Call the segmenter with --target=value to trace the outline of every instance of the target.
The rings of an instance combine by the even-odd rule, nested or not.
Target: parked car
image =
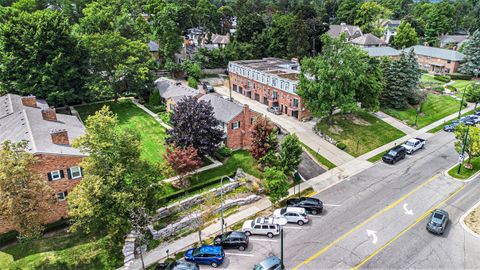
[[[475,121],[474,117],[470,116],[465,116],[460,118],[460,123],[461,121],[464,125],[468,126],[475,125]]]
[[[253,267],[253,270],[281,270],[282,268],[281,261],[278,257],[274,256],[269,256],[271,257],[268,257],[264,260]]]
[[[214,89],[209,82],[205,81],[203,83],[202,81],[202,85],[203,89],[207,92],[205,93],[213,93],[214,91]]]
[[[425,146],[426,141],[424,139],[418,138],[413,138],[408,140],[401,146],[404,147],[406,149],[407,153],[408,154],[412,154],[416,151],[420,149],[423,149]]]
[[[282,114],[282,112],[279,107],[273,106],[274,107],[270,107],[266,110],[276,115],[278,115]]]
[[[261,217],[263,218],[257,218],[254,220],[249,220],[245,221],[242,227],[242,231],[248,236],[252,235],[253,234],[261,235],[265,235],[271,238],[276,235],[280,234],[279,225],[275,223],[274,218],[265,218]]]
[[[307,213],[311,213],[312,215],[316,215],[322,213],[323,209],[323,203],[319,199],[307,197],[299,197],[301,198],[296,198],[288,199],[286,205],[287,203],[287,206],[304,208],[307,212]]]
[[[185,260],[194,263],[210,265],[215,268],[222,264],[225,258],[225,254],[223,248],[219,246],[205,245],[198,248],[193,248],[186,251],[185,256]]]
[[[385,163],[394,164],[400,160],[405,158],[407,151],[403,146],[395,146],[395,147],[386,152],[383,156],[382,159]]]
[[[431,232],[435,234],[443,234],[446,228],[449,218],[449,217],[448,213],[444,210],[440,209],[435,209],[432,213],[428,222],[426,226],[426,229],[430,232]]]
[[[453,132],[455,129],[460,123],[460,121],[456,120],[454,121],[453,121],[449,124],[444,126],[443,129],[444,131],[449,132]]]
[[[296,223],[301,226],[309,222],[309,218],[304,208],[296,207],[285,207],[280,209],[276,209],[273,214],[274,219],[280,218],[284,218],[290,223]]]
[[[155,268],[155,270],[198,270],[200,269],[198,265],[198,264],[190,262],[178,260],[177,261],[171,262],[159,263]]]
[[[222,246],[224,249],[233,248],[239,249],[241,251],[245,250],[248,246],[249,242],[249,238],[246,234],[245,232],[233,231],[229,232],[227,232],[222,235],[219,235],[214,238],[213,244],[217,246]]]

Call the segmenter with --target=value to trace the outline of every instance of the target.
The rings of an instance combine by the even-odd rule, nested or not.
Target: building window
[[[237,122],[233,122],[232,125],[232,129],[234,130],[240,128],[240,121],[235,121]]]
[[[450,65],[451,61],[452,60],[447,60],[447,64],[448,62]]]
[[[58,201],[65,201],[68,194],[68,192],[66,191],[58,193],[57,192],[57,197]]]
[[[63,170],[55,170],[57,171],[52,171],[47,174],[49,182],[50,181],[54,181],[62,179],[64,177],[63,172]]]
[[[254,121],[254,120],[253,116],[250,120],[251,125],[253,125]]]
[[[82,177],[82,172],[80,167],[78,166],[74,166],[76,167],[72,167],[68,169],[69,177],[71,179],[77,179]]]

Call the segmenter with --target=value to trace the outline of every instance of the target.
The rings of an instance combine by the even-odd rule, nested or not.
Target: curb
[[[444,175],[449,178],[455,181],[463,182],[466,183],[470,182],[476,178],[476,177],[480,175],[480,169],[474,174],[468,178],[463,180],[463,179],[456,178],[448,174],[449,171],[458,165],[457,163],[456,163],[443,172]]]
[[[471,234],[473,236],[480,239],[480,234],[475,233],[475,232],[468,227],[465,223],[465,218],[474,210],[478,207],[480,207],[480,201],[479,201],[471,208],[467,211],[466,211],[464,215],[462,215],[460,219],[460,223],[464,230]]]

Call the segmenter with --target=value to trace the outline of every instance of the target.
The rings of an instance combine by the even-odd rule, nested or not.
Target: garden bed
[[[478,207],[476,208],[465,217],[464,221],[466,226],[467,226],[475,233],[480,235],[480,206],[476,206]]]
[[[457,173],[458,169],[458,164],[452,168],[448,171],[448,174],[453,177],[461,180],[465,180],[469,178],[479,171],[480,169],[480,157],[476,157],[478,158],[472,158],[471,162],[469,162],[473,165],[472,169],[468,169],[462,166],[460,173],[460,174]],[[466,161],[467,160],[465,160],[464,165]]]

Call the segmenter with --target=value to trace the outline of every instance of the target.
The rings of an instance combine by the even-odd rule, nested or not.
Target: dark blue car
[[[186,251],[185,256],[185,260],[196,263],[210,265],[215,268],[222,264],[225,258],[225,254],[222,247],[218,246],[205,245],[198,248],[193,248]]]

